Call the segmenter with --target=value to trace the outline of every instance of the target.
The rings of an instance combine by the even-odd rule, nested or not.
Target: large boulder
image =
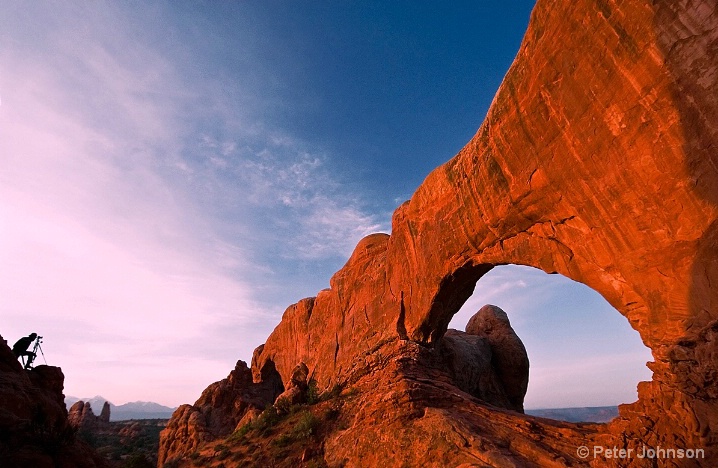
[[[512,328],[507,314],[500,308],[493,305],[484,305],[468,322],[465,329],[467,334],[486,337],[491,350],[492,365],[500,381],[512,408],[523,413],[523,401],[528,388],[529,376],[529,359],[523,343]]]

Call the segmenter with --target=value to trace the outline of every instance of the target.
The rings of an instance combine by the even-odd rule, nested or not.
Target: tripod
[[[47,365],[46,359],[43,351],[41,347],[42,337],[38,335],[34,344],[33,351],[27,355],[27,360],[24,364],[24,369],[29,370],[27,369],[32,369],[32,365],[34,361],[37,356],[38,349],[42,355],[46,365]]]

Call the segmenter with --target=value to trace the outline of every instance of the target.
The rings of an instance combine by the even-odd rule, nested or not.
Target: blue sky
[[[44,336],[47,362],[64,368],[66,394],[83,397],[100,394],[117,403],[148,399],[171,406],[194,401],[209,383],[225,377],[237,359],[248,360],[278,322],[285,307],[328,286],[329,277],[344,264],[357,241],[366,234],[389,230],[391,211],[410,195],[432,169],[452,157],[474,134],[520,44],[533,2],[322,2],[246,1],[224,2],[7,2],[0,20],[0,298],[0,332],[10,343],[33,330]],[[627,322],[595,293],[564,278],[521,267],[502,267],[487,275],[451,325],[461,329],[472,313],[488,301],[506,309],[533,362],[527,407],[598,405],[633,401],[637,382],[651,377],[644,364],[651,356]]]

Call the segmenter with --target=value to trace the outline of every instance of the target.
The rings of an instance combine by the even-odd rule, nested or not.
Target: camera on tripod
[[[32,352],[30,356],[28,356],[28,360],[26,364],[25,368],[28,369],[32,368],[32,364],[37,356],[38,349],[42,354],[44,360],[44,353],[42,350],[41,345],[43,337],[38,335],[36,338]]]

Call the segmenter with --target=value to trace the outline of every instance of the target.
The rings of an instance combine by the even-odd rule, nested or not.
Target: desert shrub
[[[310,437],[315,434],[320,422],[318,418],[314,414],[309,411],[304,411],[301,415],[297,423],[292,430],[290,434],[294,439],[305,439]]]
[[[288,434],[285,433],[280,435],[273,440],[272,444],[280,447],[284,447],[291,444],[294,440],[292,436]]]
[[[247,434],[255,428],[254,423],[250,422],[241,427],[235,431],[226,439],[230,442],[238,442],[242,440]]]
[[[281,419],[281,418],[275,406],[269,404],[256,420],[255,427],[261,435],[265,435],[270,432],[272,427],[276,425]]]
[[[268,405],[265,409],[255,420],[247,423],[232,433],[226,440],[235,443],[243,440],[248,433],[255,431],[263,436],[268,434],[275,425],[281,420],[281,416],[274,405]]]

